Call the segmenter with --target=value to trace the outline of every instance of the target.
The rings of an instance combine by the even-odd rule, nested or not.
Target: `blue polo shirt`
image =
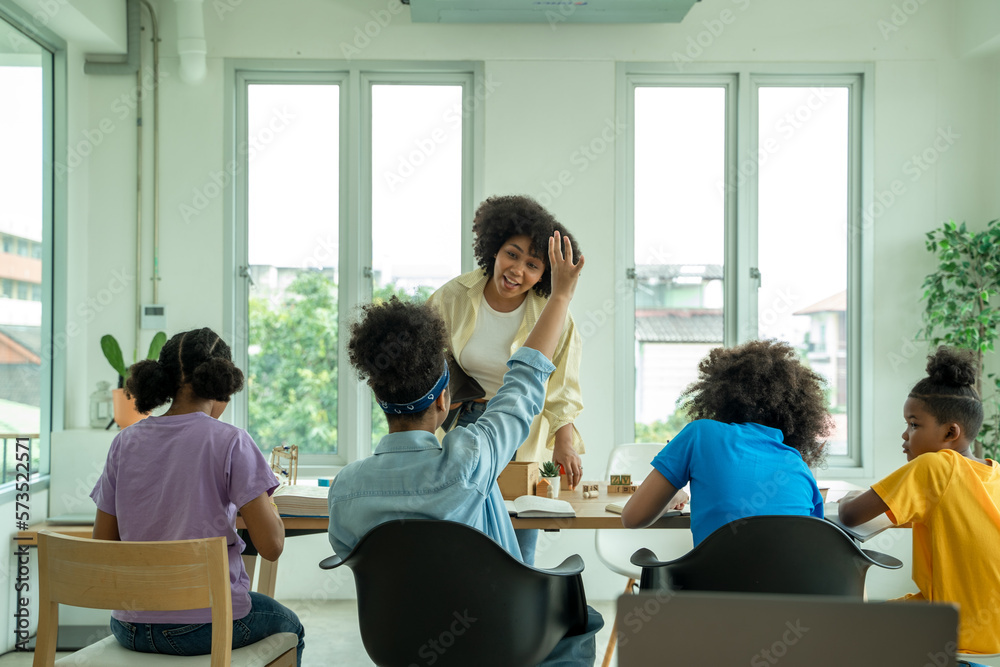
[[[814,477],[797,450],[783,443],[783,435],[780,430],[753,423],[733,424],[709,420],[697,420],[686,425],[654,459],[652,464],[677,490],[690,483],[691,507],[691,527],[695,546],[720,526],[742,518],[761,515],[799,515],[823,518],[823,502]]]
[[[368,531],[380,524],[391,520],[421,518],[457,521],[476,528],[488,535],[519,560],[521,556],[512,525],[496,480],[527,436],[533,419],[541,411],[545,397],[545,383],[555,367],[538,350],[522,347],[511,356],[501,388],[474,425],[452,429],[440,443],[432,432],[420,431],[391,433],[381,439],[373,456],[349,464],[333,479],[329,492],[329,540],[335,552],[344,558]]]

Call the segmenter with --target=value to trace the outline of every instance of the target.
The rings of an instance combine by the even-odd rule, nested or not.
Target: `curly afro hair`
[[[754,423],[778,429],[783,433],[784,443],[799,451],[807,465],[819,465],[825,457],[825,439],[832,430],[833,422],[825,406],[824,379],[801,362],[795,350],[787,343],[771,340],[754,340],[732,348],[714,348],[699,364],[699,379],[685,389],[681,396],[684,408],[692,419],[709,419],[729,423]]]
[[[137,410],[141,413],[148,412],[174,398],[182,384],[190,383],[193,391],[199,398],[229,402],[231,395],[242,389],[244,380],[243,373],[232,363],[230,347],[209,327],[177,334],[165,343],[157,360],[144,360],[132,365],[126,385],[126,392],[135,399]]]
[[[571,240],[574,258],[580,257],[580,249],[568,230],[537,202],[528,196],[508,195],[490,197],[481,203],[475,214],[473,228],[475,238],[474,251],[478,264],[487,276],[493,276],[495,257],[506,241],[516,235],[526,235],[532,240],[529,253],[542,259],[545,265],[544,274],[532,288],[541,296],[548,297],[551,292],[551,271],[547,260],[548,240],[556,230]]]
[[[444,368],[447,334],[445,324],[437,312],[430,305],[405,302],[394,296],[387,302],[362,305],[360,319],[351,325],[348,347],[349,359],[360,380],[365,381],[379,399],[394,403],[406,403],[417,399],[435,385]],[[403,415],[387,415],[388,421],[418,422],[427,410],[418,413]]]
[[[909,397],[921,400],[929,413],[941,424],[958,422],[970,441],[974,440],[980,431],[984,417],[983,403],[975,388],[978,375],[978,359],[973,351],[940,346],[934,354],[929,356],[926,368],[928,376],[918,382],[909,393]]]

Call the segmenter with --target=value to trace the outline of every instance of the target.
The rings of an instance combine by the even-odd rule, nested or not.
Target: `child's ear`
[[[951,422],[947,424],[947,430],[945,434],[945,440],[949,445],[961,443],[964,433],[962,427],[958,422]]]

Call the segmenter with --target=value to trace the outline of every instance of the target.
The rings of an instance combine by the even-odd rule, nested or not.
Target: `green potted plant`
[[[540,476],[548,482],[550,486],[550,493],[552,498],[558,498],[560,487],[559,467],[553,461],[545,461],[540,467]]]
[[[110,364],[118,374],[118,388],[113,390],[114,422],[118,424],[120,428],[124,428],[146,417],[149,413],[139,413],[135,407],[134,400],[126,394],[124,387],[129,374],[129,366],[126,366],[120,346],[115,338],[108,333],[102,337],[100,342],[103,353]],[[157,359],[162,348],[166,341],[166,333],[161,331],[155,334],[150,344],[146,359]],[[133,364],[137,355],[133,353]]]
[[[994,352],[1000,322],[1000,220],[991,220],[984,231],[975,233],[968,230],[965,223],[958,224],[949,220],[942,227],[927,233],[926,248],[937,256],[938,269],[927,276],[923,283],[925,302],[924,327],[916,334],[936,346],[942,344],[976,351],[980,372],[976,388],[984,403],[985,419],[975,445],[975,456],[997,459],[1000,454],[1000,379],[995,372],[983,375],[986,355]]]

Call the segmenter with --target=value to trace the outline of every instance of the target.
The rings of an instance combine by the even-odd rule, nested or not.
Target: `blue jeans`
[[[515,529],[515,536],[521,552],[523,563],[534,567],[536,549],[539,531],[535,529]],[[485,411],[487,403],[470,402],[464,405],[460,414],[456,421],[456,427],[464,427],[476,422]]]
[[[119,643],[126,649],[146,653],[158,653],[182,656],[211,654],[211,623],[179,624],[133,624],[112,618],[110,624],[112,632]],[[297,664],[301,665],[302,654],[304,646],[304,629],[295,613],[269,597],[255,592],[250,592],[252,608],[246,616],[233,622],[233,635],[232,648],[236,649],[255,643],[280,632],[291,632],[298,635]]]
[[[603,617],[598,612],[588,605],[588,620],[586,631],[580,635],[564,637],[538,667],[593,667],[596,657],[596,645],[595,638],[596,634],[604,625]]]

